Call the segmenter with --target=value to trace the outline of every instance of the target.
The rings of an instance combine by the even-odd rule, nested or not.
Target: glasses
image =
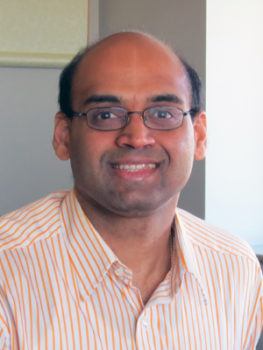
[[[145,126],[151,129],[160,130],[170,130],[175,129],[181,126],[183,121],[183,118],[188,115],[192,115],[193,111],[192,109],[188,111],[184,111],[177,107],[171,106],[160,106],[158,107],[153,107],[147,108],[142,111],[129,111],[123,108],[119,107],[104,107],[92,108],[85,112],[73,112],[72,116],[79,117],[85,117],[89,127],[98,130],[105,131],[109,131],[118,130],[124,128],[128,125],[130,118],[132,114],[140,114],[142,117]]]

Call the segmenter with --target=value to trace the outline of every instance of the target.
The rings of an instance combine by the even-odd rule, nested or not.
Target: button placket
[[[147,313],[147,310],[144,309],[139,317],[138,322],[141,323],[141,327],[145,330],[147,330],[149,326],[149,321]]]
[[[140,349],[145,348],[145,344],[149,343],[148,342],[148,339],[150,327],[149,318],[147,307],[146,306],[146,310],[145,307],[140,314],[137,320],[136,327],[136,340],[137,348]]]

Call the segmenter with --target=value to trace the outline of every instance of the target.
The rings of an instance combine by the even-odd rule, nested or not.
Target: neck
[[[98,232],[113,251],[121,262],[129,268],[133,274],[133,283],[141,292],[143,301],[146,302],[152,293],[164,278],[171,266],[171,228],[174,218],[176,205],[175,201],[168,203],[154,212],[144,216],[136,217],[127,217],[108,212],[90,204],[83,200],[83,198],[77,194],[78,199],[82,208],[89,218]]]

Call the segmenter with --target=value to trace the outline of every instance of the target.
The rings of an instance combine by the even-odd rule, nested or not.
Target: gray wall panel
[[[1,195],[0,204],[0,215],[17,208],[58,188],[66,188],[71,185],[71,173],[67,163],[57,161],[51,145],[54,114],[57,109],[57,82],[60,69],[0,68],[0,116],[1,120],[0,131],[0,191]]]

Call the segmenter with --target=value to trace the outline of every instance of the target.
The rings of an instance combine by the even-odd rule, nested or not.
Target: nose
[[[116,139],[116,142],[119,147],[124,147],[137,149],[142,148],[146,148],[151,147],[155,144],[155,140],[153,135],[155,131],[146,127],[143,122],[143,119],[140,113],[134,112],[130,117],[129,122],[126,127],[121,130],[120,131]]]

